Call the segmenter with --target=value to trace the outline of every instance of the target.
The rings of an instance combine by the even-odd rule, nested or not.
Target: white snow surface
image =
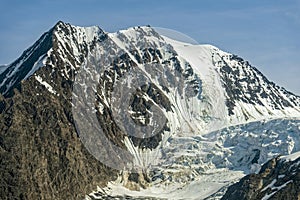
[[[50,84],[45,81],[43,81],[43,79],[39,76],[37,76],[39,75],[35,76],[35,79],[49,91],[50,93],[55,94],[57,93]]]

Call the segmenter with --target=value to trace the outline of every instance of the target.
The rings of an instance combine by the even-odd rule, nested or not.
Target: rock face
[[[45,34],[11,66],[1,74],[1,80],[4,81],[1,90],[6,97],[1,96],[0,102],[0,152],[1,156],[0,167],[0,193],[1,199],[83,199],[87,191],[91,191],[99,185],[103,185],[109,180],[115,179],[116,171],[109,169],[89,154],[80,141],[75,129],[71,111],[71,102],[72,74],[70,62],[74,66],[80,62],[68,49],[64,49],[64,55],[69,57],[62,57],[60,53],[60,44],[57,40],[59,30],[72,31],[69,26],[65,26],[59,22],[55,27]],[[44,56],[45,58],[37,72],[31,71],[36,74],[23,80],[33,67],[37,65]],[[52,84],[54,93],[49,92],[46,85],[42,85],[38,77]],[[85,55],[88,44],[77,46],[83,50],[79,54]],[[13,75],[6,79],[8,73]],[[14,70],[15,65],[20,70]],[[66,70],[62,74],[60,70]]]
[[[137,27],[115,33],[106,33],[98,27],[77,27],[59,21],[52,29],[47,32],[31,47],[27,50],[14,62],[0,71],[0,153],[0,193],[1,199],[82,199],[85,195],[117,178],[118,171],[99,162],[90,152],[95,150],[97,155],[106,154],[109,159],[113,157],[118,165],[131,163],[143,171],[126,175],[124,184],[136,190],[147,187],[151,181],[147,173],[148,167],[158,164],[164,157],[163,147],[171,142],[170,137],[195,136],[232,125],[273,118],[300,117],[300,98],[268,81],[261,73],[247,62],[238,57],[208,45],[190,45],[176,42],[160,35],[150,27]],[[103,150],[99,147],[105,146],[105,142],[95,138],[97,133],[99,124],[108,143],[128,153],[124,157],[110,149]],[[95,114],[96,121],[91,121],[86,108],[91,105],[90,111]],[[91,149],[84,145],[86,140],[98,145]],[[78,129],[83,123],[92,125],[84,130]],[[95,85],[87,85],[86,80],[95,81]],[[90,96],[95,97],[92,102],[86,101]],[[85,138],[81,137],[83,132],[88,132]]]
[[[293,161],[287,161],[280,159],[280,156],[271,160],[264,164],[262,168],[258,174],[252,174],[248,175],[243,178],[237,183],[229,187],[226,193],[222,198],[222,200],[249,199],[249,200],[260,199],[296,199],[300,200],[300,158]]]

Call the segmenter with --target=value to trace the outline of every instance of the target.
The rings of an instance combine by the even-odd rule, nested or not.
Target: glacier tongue
[[[100,200],[106,197],[120,197],[125,196],[138,199],[149,198],[159,199],[163,198],[170,199],[203,199],[207,198],[218,199],[223,195],[229,185],[235,182],[247,174],[258,172],[262,164],[275,156],[293,154],[293,157],[299,157],[300,147],[300,120],[292,119],[278,119],[276,120],[252,122],[248,124],[233,126],[216,131],[203,135],[188,137],[179,137],[173,136],[169,138],[168,143],[164,150],[165,157],[162,164],[149,173],[152,182],[148,188],[140,189],[137,191],[131,190],[123,186],[122,174],[115,182],[110,182],[106,188],[98,189],[96,193],[101,194]],[[293,159],[287,156],[286,159]]]

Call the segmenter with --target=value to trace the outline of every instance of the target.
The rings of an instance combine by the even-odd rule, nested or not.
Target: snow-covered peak
[[[159,35],[152,27],[148,26],[138,26],[136,27],[131,27],[127,29],[121,30],[116,33],[117,34],[121,33],[127,36],[130,40],[135,41],[137,41],[143,38],[157,38],[161,37]]]
[[[55,99],[60,98],[71,105],[70,99],[83,95],[73,107],[78,106],[80,111],[93,106],[90,110],[95,111],[99,124],[104,127],[105,133],[113,142],[127,149],[133,165],[146,171],[149,167],[164,164],[160,169],[166,170],[168,179],[160,178],[168,185],[172,180],[175,184],[196,179],[201,183],[218,184],[209,189],[215,192],[229,180],[242,177],[241,173],[228,172],[228,168],[243,169],[240,164],[263,163],[270,149],[274,155],[279,152],[275,150],[280,146],[279,153],[292,153],[299,143],[298,130],[298,121],[291,125],[280,120],[275,120],[265,125],[264,120],[285,118],[287,122],[292,118],[300,119],[300,98],[271,82],[255,68],[238,56],[223,51],[211,45],[194,45],[173,40],[158,34],[152,27],[135,27],[113,33],[105,33],[98,27],[80,27],[60,22],[46,33],[18,59],[6,68],[0,75],[0,92],[5,95],[10,94],[12,89],[21,87],[24,82],[48,94]],[[132,136],[127,129],[118,126],[116,117],[127,115],[137,124],[150,125],[163,123],[163,127],[156,132],[150,128],[150,138]],[[84,84],[78,84],[80,94],[72,96],[72,87],[77,81]],[[167,153],[179,159],[172,163],[173,168],[169,168]],[[96,80],[97,86],[88,87],[85,81],[89,78]],[[213,179],[207,180],[201,179],[207,177],[204,173],[211,174],[211,169],[216,170]],[[80,115],[82,124],[97,124],[89,122],[90,118]],[[97,93],[96,102],[89,103],[84,100]],[[218,172],[226,176],[221,184],[215,182],[220,178]],[[88,61],[90,65],[97,64],[99,71],[86,64]],[[143,84],[135,86],[136,80],[144,80]],[[115,106],[118,100],[121,105],[128,103],[121,108]],[[104,65],[98,65],[104,58],[108,58]],[[136,78],[132,72],[133,69],[140,73]],[[158,109],[159,115],[152,110],[152,106]],[[286,130],[290,131],[289,135],[280,134]],[[274,127],[281,132],[273,134],[275,129],[269,127]],[[128,96],[135,101],[128,102]],[[99,76],[91,76],[100,71]],[[77,75],[83,73],[82,79]],[[71,119],[72,123],[79,119]],[[233,174],[232,179],[226,179]],[[135,92],[129,93],[132,88]],[[240,127],[236,124],[245,124]]]
[[[60,39],[65,41],[66,40],[74,39],[79,44],[86,43],[90,43],[92,42],[99,37],[103,32],[101,28],[97,26],[84,27],[76,26],[67,23],[61,22],[59,22],[55,25],[54,30],[54,34],[61,37],[60,38]]]
[[[109,33],[109,36],[120,46],[126,47],[129,51],[131,50],[135,50],[138,48],[157,48],[161,46],[162,45],[160,44],[164,42],[163,38],[151,27],[149,26],[140,26],[136,27],[132,27],[125,30],[121,30],[115,33]]]

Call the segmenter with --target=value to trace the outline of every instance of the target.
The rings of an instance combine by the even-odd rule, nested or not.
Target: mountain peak
[[[34,72],[47,63],[46,59],[50,64],[51,51],[54,54],[66,57],[71,56],[72,58],[75,54],[75,61],[68,61],[75,65],[81,63],[80,59],[83,59],[83,55],[85,55],[92,44],[96,42],[101,40],[106,34],[98,26],[84,27],[74,26],[68,23],[60,21],[56,23],[56,25],[47,32],[42,35],[33,45],[23,52],[23,54],[15,61],[11,64],[6,67],[1,67],[0,72],[0,92],[4,95],[11,96],[13,91],[11,90],[14,88],[19,88],[21,80],[26,79],[31,76]]]
[[[84,41],[87,42],[91,42],[96,38],[105,33],[103,31],[99,26],[97,26],[83,27],[71,25],[72,24],[61,22],[63,21],[59,21],[54,27],[53,29],[53,33],[56,35],[61,35],[62,39],[65,39],[65,37],[68,37],[78,41],[80,43]]]
[[[138,26],[132,27],[122,30],[120,30],[114,33],[109,33],[110,36],[114,37],[118,37],[122,40],[126,39],[125,40],[130,43],[139,43],[147,41],[149,42],[149,43],[157,41],[155,42],[163,41],[163,40],[162,36],[158,34],[155,30],[155,29],[148,25],[146,26]]]

